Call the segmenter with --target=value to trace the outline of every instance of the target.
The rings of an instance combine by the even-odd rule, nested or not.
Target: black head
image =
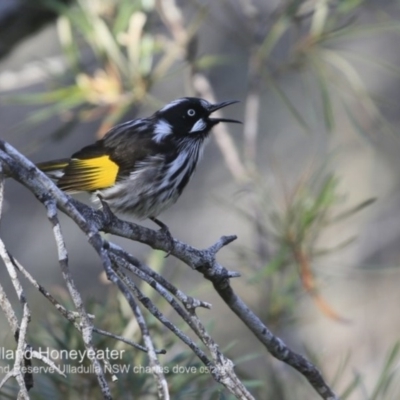
[[[205,100],[191,97],[185,97],[173,101],[165,106],[154,114],[156,120],[155,133],[155,139],[160,141],[172,134],[180,137],[185,136],[199,135],[204,136],[208,134],[212,127],[221,122],[225,122],[240,123],[240,121],[222,118],[210,118],[211,114],[215,111],[231,104],[237,103],[237,101],[228,101],[215,104],[212,104]]]

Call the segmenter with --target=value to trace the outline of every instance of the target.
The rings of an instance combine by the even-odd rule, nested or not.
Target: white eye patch
[[[191,117],[193,117],[196,113],[194,109],[189,109],[187,112],[187,114]]]
[[[194,124],[192,128],[189,132],[190,133],[199,132],[205,129],[207,125],[204,119],[200,118],[202,119],[197,120],[195,124]]]

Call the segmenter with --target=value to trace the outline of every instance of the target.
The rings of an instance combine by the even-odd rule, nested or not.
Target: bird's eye
[[[193,117],[196,113],[194,109],[189,109],[187,112],[187,114],[191,117]]]

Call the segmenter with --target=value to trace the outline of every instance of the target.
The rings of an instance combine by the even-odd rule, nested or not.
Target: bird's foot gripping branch
[[[168,383],[160,367],[162,351],[156,350],[139,303],[150,312],[194,352],[216,381],[221,384],[238,399],[253,399],[253,397],[236,375],[233,363],[221,351],[195,313],[196,307],[211,308],[209,303],[188,296],[136,258],[100,235],[101,231],[144,243],[155,249],[169,251],[170,247],[166,233],[162,230],[155,231],[120,219],[113,214],[94,209],[72,199],[57,187],[44,173],[6,142],[0,140],[0,212],[2,202],[5,177],[12,177],[33,193],[46,209],[49,221],[52,225],[61,271],[77,313],[70,312],[55,300],[48,290],[39,284],[8,251],[0,239],[0,254],[6,266],[23,309],[23,316],[19,321],[0,284],[0,306],[6,315],[17,342],[18,349],[28,348],[27,332],[30,319],[29,306],[19,279],[22,274],[80,333],[87,352],[96,352],[92,339],[93,332],[105,332],[94,325],[94,319],[86,312],[85,305],[69,270],[68,255],[58,218],[58,209],[69,216],[84,233],[97,253],[108,278],[116,285],[128,302],[141,330],[143,345],[135,344],[124,338],[108,332],[117,340],[121,340],[147,353],[160,399],[169,399]],[[294,352],[281,340],[272,333],[233,290],[230,284],[230,278],[238,277],[239,273],[228,270],[218,263],[216,256],[219,250],[233,241],[236,236],[225,236],[207,249],[200,250],[174,239],[171,254],[212,282],[214,288],[229,307],[273,356],[291,366],[304,376],[322,398],[328,400],[338,399],[317,368],[304,357]],[[168,319],[143,293],[130,276],[131,273],[145,281],[165,299],[191,329],[203,346],[199,345]],[[14,369],[0,384],[0,388],[10,378],[15,378],[21,394],[20,398],[29,399],[28,391],[32,385],[27,383],[29,379],[20,372],[25,361],[23,357],[15,360]],[[111,399],[110,385],[99,360],[93,358],[94,369],[103,398]]]

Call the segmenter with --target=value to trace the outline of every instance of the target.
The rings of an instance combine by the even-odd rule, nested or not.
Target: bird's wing
[[[104,138],[89,146],[85,147],[79,151],[73,154],[68,164],[64,170],[63,176],[57,181],[57,185],[63,190],[68,191],[93,191],[103,189],[112,186],[118,181],[127,177],[137,169],[139,163],[158,154],[160,150],[158,145],[152,140],[152,134],[150,130],[146,129],[146,125],[140,125],[141,129],[136,125],[131,122],[118,125],[108,132]]]

